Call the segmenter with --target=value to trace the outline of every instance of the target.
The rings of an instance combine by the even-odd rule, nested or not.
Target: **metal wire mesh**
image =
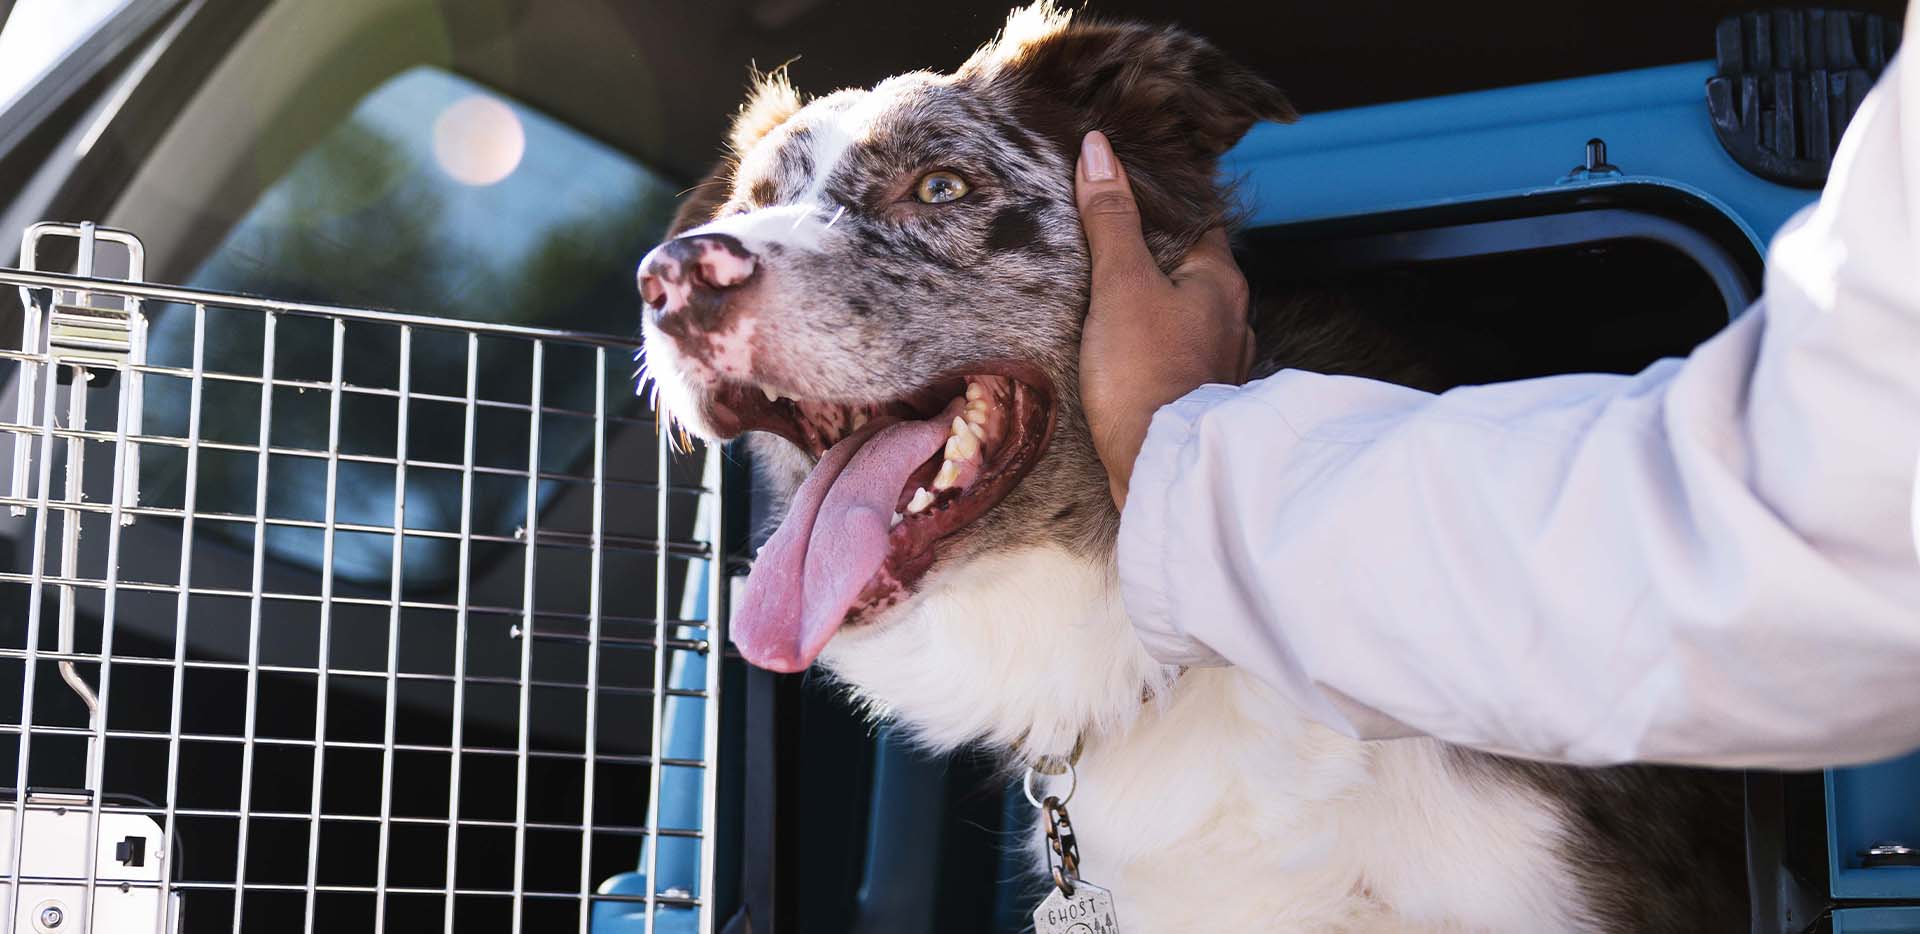
[[[631,344],[606,337],[203,292],[92,277],[0,269],[23,302],[24,341],[0,357],[24,416],[0,424],[17,449],[0,574],[0,776],[0,877],[10,931],[84,931],[710,931],[720,664],[709,610],[720,605],[718,464],[677,456],[630,391]],[[141,348],[107,333],[86,309],[131,310]],[[60,315],[85,326],[59,337]]]

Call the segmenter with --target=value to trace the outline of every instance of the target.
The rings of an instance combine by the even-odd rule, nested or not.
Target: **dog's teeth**
[[[942,465],[934,480],[933,489],[938,490],[944,490],[952,488],[958,482],[959,465],[952,460],[944,460]]]
[[[924,487],[919,487],[909,502],[907,508],[908,514],[915,514],[923,511],[932,504],[935,496]]]
[[[985,389],[978,383],[969,382],[966,391],[966,398],[970,401],[976,401],[983,400],[985,395]]]
[[[863,412],[855,412],[852,417],[852,430],[857,431],[860,429],[869,421],[869,417]]]
[[[903,515],[898,512],[891,513],[890,528],[897,526],[903,521]]]
[[[961,416],[955,416],[950,427],[950,436],[945,448],[945,455],[948,460],[957,461],[974,458],[981,451],[981,443],[984,439],[984,431]]]
[[[945,447],[945,456],[948,461],[960,461],[972,458],[979,451],[979,442],[970,431],[959,431],[949,437]]]
[[[759,387],[769,402],[777,402],[782,397],[771,388],[763,384]]]
[[[987,412],[984,410],[974,410],[969,408],[965,415],[966,421],[976,426],[984,426],[987,420]]]

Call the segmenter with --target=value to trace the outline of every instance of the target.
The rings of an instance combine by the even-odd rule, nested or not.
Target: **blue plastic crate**
[[[1920,848],[1920,752],[1906,757],[1874,765],[1827,772],[1826,780],[1829,854],[1832,894],[1838,898],[1885,898],[1920,899],[1920,867],[1862,867],[1862,852],[1881,841],[1897,841]],[[1920,930],[1912,919],[1920,916],[1910,914],[1907,928],[1862,928],[1858,930]]]
[[[699,929],[700,912],[697,908],[657,905],[652,929],[647,928],[645,901],[601,900],[592,903],[591,934],[695,934]],[[711,838],[711,816],[703,813],[702,770],[690,767],[665,766],[661,774],[659,822],[662,829],[705,830]],[[712,761],[712,751],[704,749],[704,706],[710,700],[674,695],[664,701],[662,752],[665,759]],[[678,892],[705,899],[713,897],[699,886],[702,838],[664,836],[658,841],[657,893]],[[691,561],[680,618],[691,621],[704,621],[708,615],[707,595],[711,561]],[[668,676],[669,688],[685,690],[704,689],[710,656],[688,651],[675,651]],[[643,848],[637,869],[608,878],[597,887],[598,894],[646,897],[649,883]],[[678,627],[671,635],[684,639],[702,638],[706,634],[691,627]],[[725,921],[716,918],[715,928]]]
[[[1815,192],[1778,185],[1748,173],[1725,152],[1714,133],[1706,106],[1705,83],[1715,73],[1712,63],[1699,62],[1308,115],[1292,126],[1258,125],[1223,161],[1223,172],[1239,182],[1255,226],[1366,215],[1416,208],[1474,203],[1583,186],[1648,185],[1684,192],[1711,204],[1742,227],[1761,248],[1791,215],[1815,199]],[[1581,163],[1587,139],[1602,138],[1620,174],[1568,180],[1570,170]]]
[[[1832,934],[1920,934],[1920,907],[1875,907],[1835,911],[1832,916]]]

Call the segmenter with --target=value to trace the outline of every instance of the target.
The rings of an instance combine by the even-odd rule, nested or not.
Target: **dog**
[[[1104,129],[1131,177],[1151,253],[1165,269],[1235,211],[1216,162],[1256,122],[1295,117],[1279,90],[1183,30],[1073,16],[1040,0],[951,73],[917,72],[807,100],[781,71],[757,77],[731,128],[730,154],[682,209],[671,236],[640,264],[644,384],[679,426],[711,441],[744,437],[762,484],[785,505],[730,622],[747,660],[781,672],[822,665],[876,717],[897,721],[934,750],[979,743],[1003,751],[1011,768],[1069,757],[1078,781],[1069,806],[1082,843],[1079,877],[1112,890],[1121,929],[1131,933],[1336,931],[1744,931],[1747,910],[1737,775],[1646,768],[1572,769],[1498,758],[1420,739],[1360,743],[1295,716],[1264,685],[1231,668],[1178,671],[1156,663],[1134,637],[1119,598],[1113,554],[1119,519],[1078,402],[1077,350],[1090,270],[1073,194],[1075,155],[1086,130]],[[1439,390],[1451,379],[1422,340],[1328,301],[1294,296],[1255,303],[1261,376],[1283,367],[1356,374]],[[1037,811],[1030,854],[1037,873],[1047,868]]]

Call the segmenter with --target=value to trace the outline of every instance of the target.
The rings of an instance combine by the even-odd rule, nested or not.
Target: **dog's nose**
[[[703,298],[713,298],[748,281],[755,274],[756,258],[737,238],[727,234],[713,233],[680,237],[657,246],[639,263],[638,286],[644,301],[652,309],[663,316],[672,314]]]

